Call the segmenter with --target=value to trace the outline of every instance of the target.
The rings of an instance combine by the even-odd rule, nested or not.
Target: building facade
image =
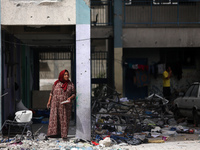
[[[71,76],[71,80],[75,83],[77,94],[75,106],[76,114],[76,136],[79,138],[90,139],[91,129],[88,125],[91,121],[91,97],[95,96],[104,89],[105,84],[108,92],[116,91],[122,94],[121,96],[131,99],[137,99],[146,97],[151,93],[162,95],[162,73],[165,69],[165,65],[168,64],[173,68],[173,76],[171,80],[171,89],[174,94],[179,91],[183,91],[193,82],[199,80],[199,72],[200,68],[199,53],[198,49],[200,46],[199,38],[200,34],[200,3],[198,0],[178,1],[173,1],[141,0],[139,1],[131,0],[39,0],[1,0],[1,69],[0,73],[2,77],[1,83],[1,94],[8,93],[5,97],[0,98],[2,104],[1,113],[1,122],[6,119],[16,111],[16,99],[21,99],[27,108],[45,108],[48,98],[50,89],[46,89],[46,83],[48,78],[48,84],[57,78],[58,74],[61,69],[70,68]],[[41,82],[46,90],[41,90]]]
[[[91,38],[96,40],[101,39],[113,39],[113,79],[113,87],[125,97],[132,99],[137,99],[146,97],[151,93],[155,93],[162,96],[162,75],[166,65],[170,65],[173,72],[173,76],[171,79],[171,92],[175,95],[180,91],[184,91],[192,82],[199,81],[199,53],[198,49],[200,45],[199,36],[200,9],[199,8],[200,2],[195,0],[183,1],[184,0],[174,1],[139,0],[141,1],[129,0],[102,1],[94,0],[91,3],[91,23],[92,27]]]
[[[2,59],[2,67],[1,72],[2,76],[1,89],[2,93],[9,93],[1,99],[2,109],[1,122],[7,119],[16,112],[17,99],[22,99],[23,104],[30,109],[36,106],[44,109],[49,95],[49,91],[42,91],[40,84],[46,77],[53,85],[53,80],[57,79],[60,71],[64,69],[68,69],[71,70],[71,80],[75,83],[77,95],[76,102],[76,126],[77,124],[76,137],[81,138],[90,139],[90,118],[91,85],[90,74],[90,1],[88,0],[39,0],[8,0],[10,1],[2,0],[1,3],[1,26],[2,32],[1,37],[2,45],[1,49]],[[85,119],[82,115],[88,116]],[[85,105],[86,102],[89,105]]]

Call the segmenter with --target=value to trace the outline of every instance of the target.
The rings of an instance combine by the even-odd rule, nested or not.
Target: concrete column
[[[114,80],[116,89],[119,93],[123,94],[123,71],[122,64],[119,62],[122,62],[123,49],[121,48],[114,48],[114,61],[115,59],[114,64],[114,76],[115,82]]]
[[[91,138],[91,64],[90,59],[91,61],[90,55],[91,57],[90,42],[90,11],[89,2],[86,0],[76,0],[76,31],[76,96],[76,138],[88,140],[92,139]]]
[[[123,54],[122,33],[122,7],[123,5],[122,0],[114,0],[114,77],[115,87],[118,92],[122,94],[123,94],[123,76],[122,59]]]

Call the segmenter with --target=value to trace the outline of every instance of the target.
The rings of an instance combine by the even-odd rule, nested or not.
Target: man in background
[[[170,79],[172,75],[172,71],[170,66],[167,66],[166,70],[163,72],[163,95],[166,99],[170,100],[171,93],[170,84]]]

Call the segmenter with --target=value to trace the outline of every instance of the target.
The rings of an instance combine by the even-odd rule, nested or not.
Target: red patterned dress
[[[52,90],[50,94],[52,96],[49,123],[48,129],[47,136],[57,136],[61,135],[61,138],[67,138],[68,131],[70,119],[72,106],[72,103],[65,104],[61,104],[61,102],[67,100],[67,98],[68,98],[73,95],[75,96],[75,89],[74,85],[70,80],[67,86],[67,90],[65,91],[61,88],[63,84],[62,82],[58,82],[57,84],[52,86]]]

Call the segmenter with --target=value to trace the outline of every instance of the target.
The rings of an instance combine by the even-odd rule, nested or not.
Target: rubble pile
[[[105,138],[110,137],[111,141],[115,144],[130,145],[137,145],[145,143],[162,143],[169,140],[171,136],[172,137],[182,136],[182,134],[191,134],[195,133],[199,134],[199,131],[187,126],[187,121],[185,118],[175,121],[173,114],[169,109],[168,100],[167,100],[156,94],[153,94],[143,100],[138,100],[130,101],[126,98],[122,98],[118,101],[111,99],[106,99],[106,102],[99,102],[100,104],[96,106],[101,106],[101,109],[94,109],[93,115],[92,126],[93,130],[92,137],[95,142],[101,144],[101,141]],[[98,112],[95,110],[99,110]]]
[[[1,136],[0,141],[0,149],[19,150],[28,150],[32,149],[33,150],[40,149],[57,150],[55,149],[68,150],[108,150],[131,149],[131,147],[142,144],[153,143],[161,143],[173,141],[176,138],[182,137],[183,140],[192,140],[190,139],[184,138],[185,135],[189,135],[196,134],[197,139],[199,139],[200,130],[191,126],[188,126],[187,120],[184,118],[180,118],[179,120],[175,120],[172,112],[170,112],[167,106],[167,101],[161,97],[156,95],[150,95],[146,100],[130,101],[125,98],[120,99],[119,101],[111,100],[107,99],[107,102],[101,102],[96,106],[102,108],[93,110],[96,110],[92,112],[92,137],[91,141],[81,139],[71,138],[64,140],[60,138],[48,138],[45,133],[39,132],[41,128],[40,128],[32,135],[31,131],[27,130],[26,135],[17,135],[14,137],[9,139],[6,137]]]
[[[140,144],[151,143],[162,143],[170,141],[173,141],[173,138],[181,136],[184,134],[192,134],[196,133],[198,135],[200,134],[200,130],[190,128],[190,127],[179,125],[181,124],[177,124],[172,126],[170,125],[166,125],[162,128],[158,126],[153,126],[155,127],[151,129],[151,131],[140,132],[133,135],[128,134],[116,135],[112,134],[108,135],[96,135],[95,139],[91,141],[83,140],[82,139],[70,138],[68,140],[64,140],[60,138],[47,138],[46,134],[44,133],[40,133],[33,138],[31,134],[23,135],[21,138],[21,135],[17,135],[9,140],[1,138],[0,149],[11,150],[37,150],[41,149],[46,150],[58,150],[56,149],[65,150],[109,150],[130,149],[135,146]]]

